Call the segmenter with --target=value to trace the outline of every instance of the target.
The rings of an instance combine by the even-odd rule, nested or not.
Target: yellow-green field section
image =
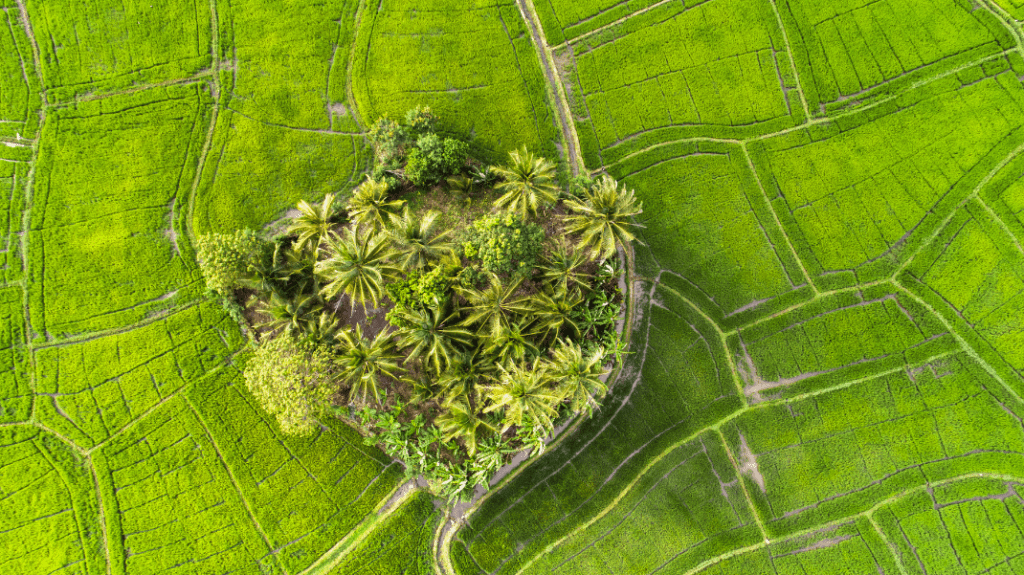
[[[1024,5],[1014,0],[508,0],[490,2],[233,0],[148,2],[0,0],[0,571],[19,575],[280,574],[611,575],[1024,574],[1024,31]],[[351,191],[373,161],[365,131],[382,114],[397,118],[415,105],[430,105],[443,120],[441,130],[469,141],[475,156],[495,164],[521,143],[583,173],[608,173],[635,189],[645,207],[630,285],[630,352],[603,409],[452,523],[426,494],[401,492],[402,469],[340,422],[328,421],[310,438],[285,437],[246,390],[241,373],[249,354],[244,334],[205,290],[192,245],[199,234],[250,227],[269,230],[298,200]]]

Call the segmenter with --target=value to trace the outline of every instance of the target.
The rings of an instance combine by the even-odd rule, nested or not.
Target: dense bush
[[[296,342],[292,337],[280,336],[262,343],[246,366],[244,372],[247,386],[266,411],[277,418],[283,432],[298,435],[310,435],[316,428],[316,418],[330,406],[330,397],[338,390],[335,381],[339,370],[335,364],[332,352],[324,346]]]
[[[270,257],[272,250],[271,243],[261,238],[252,229],[243,229],[230,234],[215,233],[199,236],[197,244],[197,258],[204,277],[209,288],[222,294],[234,287],[238,287],[243,281],[252,277],[251,267],[262,265]]]
[[[535,266],[538,254],[545,237],[543,229],[536,224],[525,222],[518,214],[508,213],[504,215],[494,215],[486,216],[474,222],[471,239],[463,244],[465,257],[479,259],[484,270],[496,273],[528,273]]]
[[[445,178],[458,172],[465,163],[468,156],[468,145],[462,141],[452,138],[441,139],[437,134],[427,133],[417,139],[416,148],[408,153],[405,171],[406,176],[411,183],[418,186],[435,185]]]
[[[395,306],[387,315],[388,320],[394,325],[401,323],[399,317],[410,309],[440,308],[447,304],[451,296],[451,288],[459,268],[455,266],[438,265],[425,272],[413,272],[404,278],[390,283],[385,286],[386,293]]]
[[[376,163],[381,167],[389,166],[401,157],[401,147],[404,143],[408,132],[405,127],[394,120],[385,116],[378,119],[368,132],[368,136],[374,147]]]

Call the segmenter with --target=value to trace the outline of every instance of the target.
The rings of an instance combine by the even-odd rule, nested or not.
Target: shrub
[[[272,246],[270,242],[261,238],[250,228],[229,234],[215,233],[199,236],[197,243],[197,258],[204,277],[209,288],[223,295],[227,293],[231,288],[239,286],[242,282],[252,277],[251,267],[263,264],[271,256]]]
[[[464,253],[467,258],[476,258],[480,260],[484,270],[496,273],[527,273],[532,270],[536,263],[537,257],[545,236],[543,229],[536,224],[524,222],[519,214],[507,213],[508,214],[486,216],[474,222],[473,226],[474,230],[470,240],[464,244]]]
[[[405,169],[406,175],[410,182],[417,186],[434,185],[449,176],[458,172],[465,163],[468,155],[468,144],[453,138],[441,138],[435,134],[429,133],[419,137],[417,141],[417,147],[409,152]]]
[[[420,107],[418,106],[407,111],[405,117],[405,126],[414,134],[419,135],[433,132],[437,122],[437,116],[433,114],[429,107]]]
[[[438,265],[426,272],[412,272],[404,279],[387,284],[384,289],[396,307],[387,313],[387,320],[398,328],[402,322],[400,316],[405,311],[414,308],[439,308],[448,302],[451,295],[451,287],[458,271],[458,267],[452,266]]]
[[[378,166],[387,166],[400,159],[401,155],[401,147],[407,138],[407,129],[395,120],[383,116],[369,129],[368,136],[375,150],[375,158]]]
[[[246,366],[244,372],[247,386],[265,410],[277,418],[282,431],[287,434],[310,435],[316,428],[316,417],[322,414],[329,406],[330,398],[337,390],[336,380],[338,370],[329,349],[324,346],[296,342],[292,337],[282,336],[262,343]]]

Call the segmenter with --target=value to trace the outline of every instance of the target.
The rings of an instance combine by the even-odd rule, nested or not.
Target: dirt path
[[[579,151],[580,147],[571,113],[561,79],[557,74],[551,50],[544,38],[539,21],[532,0],[516,0],[517,5],[530,32],[531,38],[537,50],[542,69],[548,84],[548,92],[554,105],[559,129],[562,133],[562,140],[567,147],[565,155],[574,176],[580,174],[580,168],[583,162]]]

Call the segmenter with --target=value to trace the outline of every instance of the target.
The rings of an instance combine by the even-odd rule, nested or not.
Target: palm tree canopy
[[[328,234],[332,226],[339,221],[334,206],[336,195],[332,193],[328,193],[320,204],[313,205],[304,200],[299,201],[297,207],[300,214],[293,219],[287,230],[288,233],[297,235],[297,239],[293,245],[294,249],[300,251],[306,250],[317,251],[322,241]]]
[[[589,357],[585,356],[579,344],[569,341],[560,340],[558,346],[554,351],[550,360],[546,360],[544,370],[549,378],[571,403],[571,409],[576,412],[586,411],[589,415],[594,408],[599,406],[599,401],[607,392],[607,386],[599,378],[608,373],[603,367],[605,360],[605,351],[601,347]]]
[[[443,404],[447,405],[457,400],[464,400],[470,398],[476,399],[476,387],[481,381],[495,370],[492,358],[475,349],[456,354],[452,357],[448,366],[438,378],[437,382],[445,398]]]
[[[399,345],[412,348],[408,356],[411,360],[422,356],[429,363],[434,366],[436,373],[441,374],[443,367],[451,364],[452,356],[456,354],[458,345],[467,346],[472,344],[473,334],[465,328],[451,325],[457,318],[456,314],[447,314],[445,309],[407,309],[400,315],[407,325],[396,332],[399,338]]]
[[[454,253],[452,246],[447,240],[452,230],[447,230],[437,233],[437,219],[441,213],[435,210],[428,211],[421,219],[412,215],[407,206],[403,209],[401,217],[395,219],[392,226],[388,228],[388,235],[392,242],[398,266],[404,271],[424,268],[430,260]]]
[[[582,200],[566,200],[565,205],[575,213],[566,218],[566,232],[572,234],[581,233],[578,249],[590,249],[595,256],[605,259],[614,254],[617,246],[623,246],[636,239],[630,229],[633,225],[629,219],[642,213],[642,202],[636,200],[633,190],[627,190],[624,186],[620,188],[617,182],[609,176],[604,176],[593,189],[585,190]]]
[[[371,394],[376,403],[380,404],[380,377],[384,375],[397,379],[400,369],[396,361],[402,357],[394,352],[394,344],[391,334],[383,332],[378,334],[372,341],[363,337],[361,325],[357,324],[354,330],[345,331],[339,334],[337,347],[341,353],[342,379],[351,385],[349,401],[353,402],[357,400],[367,401]]]
[[[529,313],[530,309],[523,300],[512,300],[512,295],[521,284],[524,278],[520,278],[506,287],[497,275],[492,275],[488,287],[483,290],[467,289],[460,290],[462,294],[469,302],[469,313],[463,321],[463,325],[479,325],[478,333],[482,333],[487,329],[492,334],[498,334],[502,326],[508,326],[512,323],[514,314]]]
[[[483,336],[483,353],[491,356],[496,364],[505,364],[511,361],[521,361],[529,354],[533,356],[539,355],[540,351],[529,338],[530,334],[526,333],[526,326],[530,321],[525,319],[506,325],[500,325],[497,332],[490,332]]]
[[[368,232],[363,234],[357,226],[348,229],[343,237],[332,233],[325,241],[332,254],[328,259],[316,263],[315,270],[326,284],[320,291],[325,298],[332,298],[343,292],[365,307],[367,302],[372,302],[373,306],[377,307],[382,295],[385,281],[397,271],[386,262],[391,253],[385,238],[377,234]]]
[[[468,453],[471,457],[475,455],[481,428],[494,432],[495,428],[483,418],[478,417],[472,410],[468,404],[463,401],[455,401],[448,406],[448,410],[437,418],[435,422],[442,432],[444,442],[458,437],[462,438],[466,445]]]
[[[306,325],[312,315],[318,313],[321,309],[321,301],[318,295],[300,295],[290,299],[274,293],[268,303],[261,306],[260,311],[270,316],[269,320],[259,325],[271,328],[271,333],[282,331],[290,335],[297,335],[305,331]]]
[[[307,318],[304,330],[306,335],[306,340],[312,343],[318,343],[326,345],[333,345],[337,343],[337,339],[340,332],[340,325],[336,316],[328,311],[321,311],[319,315],[315,319],[311,318]]]
[[[401,200],[387,201],[388,184],[384,181],[379,181],[369,178],[356,188],[348,202],[347,209],[352,220],[358,225],[369,224],[376,228],[385,227],[389,220],[397,216],[398,210],[406,203]]]
[[[557,416],[557,406],[563,399],[562,394],[548,386],[549,378],[536,361],[533,365],[521,366],[513,364],[507,369],[498,365],[500,375],[497,383],[482,388],[491,405],[484,410],[487,413],[499,410],[504,412],[505,429],[522,424],[524,416],[528,416],[548,429],[553,429],[553,421]]]
[[[564,242],[559,242],[550,255],[544,257],[544,265],[539,267],[541,280],[555,288],[567,289],[573,284],[582,288],[587,288],[586,279],[590,277],[579,269],[588,262],[582,249],[571,250]]]
[[[528,151],[525,146],[519,150],[515,150],[509,153],[511,161],[507,167],[497,167],[493,170],[505,180],[495,187],[505,193],[493,202],[496,207],[520,213],[524,218],[530,213],[536,214],[538,208],[545,204],[553,203],[557,199],[558,189],[555,183],[555,167],[553,163]]]
[[[574,336],[579,336],[580,332],[579,328],[572,316],[574,311],[583,303],[584,299],[578,290],[567,290],[559,287],[552,295],[542,293],[530,298],[527,304],[534,319],[536,328],[544,332],[543,341],[551,335],[557,336],[564,329],[568,329]]]

